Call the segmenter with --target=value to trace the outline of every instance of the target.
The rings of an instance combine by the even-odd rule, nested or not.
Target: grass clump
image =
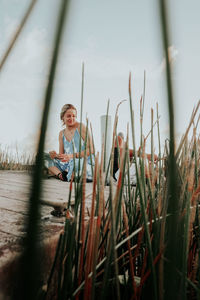
[[[161,153],[158,108],[157,112],[157,126],[159,149],[159,161],[154,165],[154,124],[152,110],[151,142],[151,162],[147,162],[146,155],[146,140],[143,136],[143,120],[145,89],[145,84],[141,102],[140,121],[141,129],[139,158],[136,152],[134,114],[132,107],[131,82],[129,78],[129,93],[131,124],[131,139],[134,152],[133,161],[135,165],[137,181],[136,187],[132,186],[130,178],[129,157],[129,142],[128,129],[126,140],[120,160],[120,172],[118,181],[115,187],[112,180],[114,139],[117,131],[117,113],[114,122],[114,126],[112,150],[110,154],[110,176],[109,169],[105,170],[104,158],[106,154],[104,145],[101,158],[97,152],[93,174],[92,203],[88,216],[85,212],[86,188],[86,163],[83,169],[80,182],[76,180],[70,184],[69,203],[73,187],[75,191],[75,203],[73,216],[67,209],[64,230],[60,237],[55,258],[45,290],[39,293],[37,289],[43,286],[40,282],[41,266],[37,249],[37,240],[40,210],[39,202],[41,191],[44,144],[54,79],[68,1],[63,0],[55,40],[51,66],[45,100],[38,151],[34,168],[27,223],[22,268],[22,299],[148,299],[200,299],[200,284],[199,280],[200,268],[200,246],[199,237],[200,231],[199,208],[200,184],[199,176],[200,162],[200,141],[194,121],[199,108],[199,103],[192,115],[190,124],[176,151],[174,137],[174,120],[172,90],[169,61],[167,57],[167,50],[168,44],[165,8],[161,6],[161,11],[164,43],[166,58],[169,101],[170,131],[170,142],[166,141],[163,153]],[[2,169],[25,165],[8,154],[3,152],[0,159]],[[105,194],[105,183],[109,176],[109,196]],[[82,117],[83,91],[84,81],[82,75],[81,108],[81,119]],[[192,139],[187,137],[193,125]]]
[[[0,170],[5,170],[24,171],[28,171],[32,170],[33,166],[35,160],[34,155],[28,155],[27,153],[23,153],[19,155],[17,148],[15,152],[9,150],[9,147],[0,148]]]
[[[200,162],[200,142],[194,122],[199,107],[198,103],[196,111],[192,116],[193,121],[189,126],[192,131],[192,139],[188,138],[188,129],[182,139],[175,156],[177,172],[177,190],[176,194],[179,199],[178,211],[169,210],[169,206],[171,194],[169,173],[169,145],[167,140],[162,154],[160,150],[158,163],[153,162],[153,153],[151,153],[152,161],[146,160],[145,141],[141,137],[141,149],[139,157],[134,156],[134,162],[137,172],[137,184],[134,188],[130,182],[129,169],[129,139],[128,134],[125,142],[123,152],[120,158],[120,174],[117,184],[113,184],[110,176],[109,196],[105,192],[105,179],[107,172],[104,168],[104,150],[101,156],[96,155],[93,182],[91,210],[86,214],[85,205],[86,176],[84,168],[81,182],[71,183],[70,190],[75,189],[75,206],[73,216],[66,213],[65,231],[61,234],[57,251],[45,297],[49,300],[52,296],[51,285],[53,281],[55,299],[145,299],[149,297],[153,299],[168,299],[166,290],[169,278],[168,268],[171,263],[168,257],[170,228],[174,212],[177,217],[176,246],[175,257],[176,265],[172,265],[177,290],[173,293],[178,293],[182,299],[198,299],[199,291],[199,275],[200,269],[199,256],[200,252],[199,237],[199,206],[200,184],[199,176]],[[151,143],[153,143],[154,127],[152,118]],[[59,279],[56,285],[53,279],[57,274]],[[134,117],[132,121],[133,139],[134,142]],[[117,121],[115,121],[113,136],[115,135]],[[157,122],[158,132],[159,134],[159,122]],[[111,155],[111,166],[113,164]]]

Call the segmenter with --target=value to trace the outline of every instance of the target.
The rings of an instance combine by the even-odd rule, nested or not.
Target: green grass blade
[[[46,130],[47,128],[48,115],[50,107],[54,79],[55,77],[57,61],[59,54],[66,16],[68,5],[68,1],[63,0],[62,2],[57,28],[54,44],[54,48],[53,53],[50,70],[48,83],[45,98],[43,115],[41,125],[39,142],[36,159],[33,175],[29,206],[29,217],[27,223],[26,237],[25,241],[23,259],[23,271],[24,292],[24,299],[35,299],[36,294],[37,290],[38,281],[40,277],[38,273],[38,266],[37,261],[38,257],[37,248],[38,233],[40,210],[39,201],[41,193],[42,185],[43,157]]]
[[[28,19],[31,14],[34,7],[37,1],[38,0],[32,0],[26,12],[25,13],[24,17],[22,18],[21,22],[16,31],[11,41],[0,62],[0,71],[1,71],[6,61],[18,38]]]

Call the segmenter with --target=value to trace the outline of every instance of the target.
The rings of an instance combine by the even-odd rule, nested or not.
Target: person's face
[[[72,109],[68,109],[65,113],[63,117],[63,122],[64,120],[65,125],[70,126],[71,126],[75,125],[76,121],[76,114],[77,116],[76,110]]]

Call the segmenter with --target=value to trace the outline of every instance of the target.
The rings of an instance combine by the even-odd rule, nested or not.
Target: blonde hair
[[[72,109],[76,111],[77,114],[77,109],[75,108],[76,107],[71,104],[66,104],[62,107],[60,115],[60,118],[63,122],[63,118],[65,113],[68,109]]]

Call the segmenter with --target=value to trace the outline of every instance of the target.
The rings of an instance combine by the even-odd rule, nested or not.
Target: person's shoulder
[[[118,136],[118,142],[120,146],[122,146],[124,141],[122,137],[120,136]]]
[[[77,128],[80,133],[80,128],[81,126],[81,130],[86,130],[86,125],[85,127],[84,123],[78,123],[77,121]]]
[[[63,135],[64,130],[61,130],[59,133],[59,137],[62,137]]]

